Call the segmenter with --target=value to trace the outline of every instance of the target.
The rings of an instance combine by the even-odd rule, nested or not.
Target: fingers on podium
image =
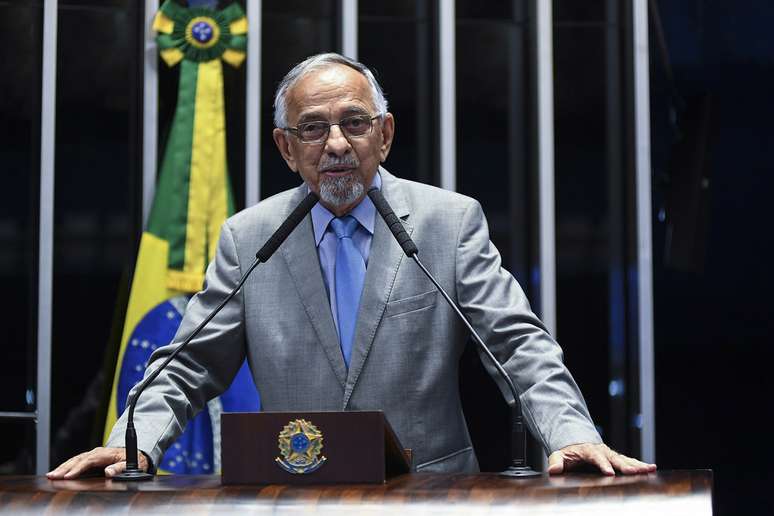
[[[125,454],[123,449],[119,448],[105,448],[99,447],[71,458],[47,474],[48,478],[53,480],[62,479],[71,479],[76,478],[89,470],[96,468],[101,468],[121,461],[125,459]]]
[[[549,474],[559,474],[563,473],[564,469],[564,457],[561,451],[556,451],[549,456],[548,461],[548,470],[547,470]]]

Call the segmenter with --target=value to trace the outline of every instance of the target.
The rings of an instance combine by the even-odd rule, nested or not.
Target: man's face
[[[320,196],[322,204],[339,217],[358,204],[365,195],[376,173],[379,164],[388,157],[394,133],[394,119],[388,112],[383,119],[374,119],[372,131],[362,136],[347,138],[338,125],[331,126],[326,139],[318,143],[302,143],[297,136],[278,128],[274,129],[273,136],[278,148],[292,171],[299,172],[309,188]],[[368,115],[372,117],[377,114],[367,79],[355,70],[343,65],[332,65],[323,69],[311,72],[301,78],[287,93],[287,123],[292,128],[301,123],[318,121],[337,123],[344,118],[356,115]]]

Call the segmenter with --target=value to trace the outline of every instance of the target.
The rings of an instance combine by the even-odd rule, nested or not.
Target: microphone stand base
[[[513,478],[533,478],[542,476],[542,473],[534,470],[527,466],[509,466],[507,469],[499,473],[499,476]]]
[[[111,480],[124,482],[127,481],[131,482],[134,481],[147,481],[152,479],[154,475],[144,472],[138,468],[134,469],[126,470],[122,473],[111,478],[113,479]]]

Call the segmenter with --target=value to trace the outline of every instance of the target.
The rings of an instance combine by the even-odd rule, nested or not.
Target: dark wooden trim
[[[663,471],[649,475],[606,477],[593,474],[574,474],[525,480],[504,479],[494,474],[461,475],[445,474],[407,474],[377,485],[352,484],[320,486],[223,486],[219,476],[160,476],[147,483],[121,483],[99,478],[53,482],[43,477],[0,477],[0,512],[31,512],[53,511],[106,513],[130,509],[134,513],[153,510],[158,513],[182,514],[186,511],[208,512],[234,509],[243,512],[265,511],[272,514],[283,507],[303,507],[309,511],[322,507],[329,511],[339,508],[354,513],[367,507],[369,514],[395,514],[400,508],[421,505],[435,514],[446,505],[458,512],[464,507],[466,514],[504,512],[527,508],[542,513],[550,510],[552,514],[581,514],[585,505],[596,516],[617,508],[628,514],[655,514],[659,516],[712,513],[712,472],[707,470],[692,471]]]

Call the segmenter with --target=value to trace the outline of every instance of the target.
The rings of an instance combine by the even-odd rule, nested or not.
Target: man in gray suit
[[[372,187],[379,187],[443,285],[457,301],[517,385],[527,424],[549,455],[549,473],[559,473],[583,463],[595,464],[604,474],[650,472],[656,467],[618,454],[601,443],[578,388],[562,361],[562,351],[532,312],[518,283],[502,268],[498,252],[491,243],[481,205],[468,197],[395,177],[379,166],[388,157],[396,125],[379,85],[365,66],[335,54],[322,54],[298,64],[283,80],[276,95],[274,141],[291,170],[300,174],[305,184],[270,198],[231,217],[222,227],[216,259],[208,268],[204,290],[192,298],[174,343],[182,341],[234,286],[260,246],[310,190],[319,194],[320,202],[267,263],[260,266],[240,292],[140,397],[135,417],[142,467],[158,463],[164,452],[206,402],[227,388],[246,356],[267,411],[383,410],[404,445],[413,449],[417,471],[472,472],[478,469],[461,408],[458,387],[458,362],[468,337],[464,328],[417,267],[406,259],[365,192]],[[92,467],[104,467],[107,477],[124,470],[124,416],[114,428],[106,447],[76,456],[49,473],[49,478],[72,478]],[[147,370],[157,367],[175,344],[156,350]]]

